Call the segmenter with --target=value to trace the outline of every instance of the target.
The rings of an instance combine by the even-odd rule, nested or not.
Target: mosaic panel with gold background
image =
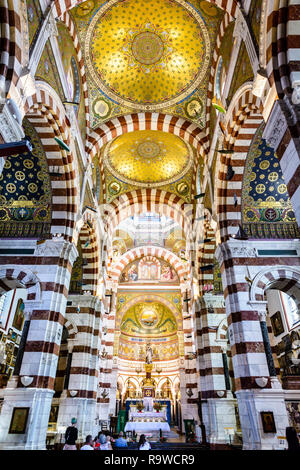
[[[53,53],[51,44],[49,38],[46,43],[37,68],[35,78],[43,80],[46,82],[57,92],[63,102],[65,98],[56,63]]]
[[[57,38],[62,58],[63,65],[69,89],[72,99],[75,103],[79,103],[79,105],[75,105],[75,109],[77,114],[78,122],[83,141],[85,140],[86,134],[86,122],[84,98],[78,62],[77,61],[77,56],[73,41],[67,28],[63,23],[59,22],[57,24],[58,34]]]
[[[244,42],[242,41],[239,52],[236,64],[227,99],[227,106],[230,103],[235,93],[244,83],[248,81],[252,81],[254,77],[253,75],[253,71],[249,57]]]

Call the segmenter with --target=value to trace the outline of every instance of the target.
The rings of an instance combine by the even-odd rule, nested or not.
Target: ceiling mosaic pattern
[[[264,122],[258,129],[254,137],[247,157],[246,168],[244,175],[243,186],[242,216],[245,230],[254,237],[263,238],[292,238],[296,237],[297,224],[283,177],[279,161],[276,154],[272,148],[267,145],[266,141],[262,137],[264,126]]]
[[[193,8],[187,6],[186,2],[165,0],[148,0],[146,9],[144,0],[127,0],[123,2],[116,0],[105,4],[92,18],[87,33],[85,47],[85,53],[88,69],[93,79],[105,95],[131,108],[135,109],[137,105],[144,110],[156,110],[173,104],[191,94],[201,81],[206,73],[210,57],[210,44],[208,32],[201,17]]]
[[[144,130],[128,133],[118,137],[105,147],[104,154],[104,163],[112,175],[126,183],[132,183],[138,186],[152,185],[150,187],[160,186],[164,184],[172,183],[180,178],[190,169],[193,162],[193,152],[190,146],[181,139],[175,135],[159,131]]]
[[[33,146],[33,150],[22,155],[18,154],[7,157],[3,171],[0,177],[0,236],[21,237],[29,237],[39,235],[47,236],[50,230],[51,216],[51,185],[46,157],[42,144],[33,126],[24,118],[23,125],[25,134],[30,137]]]
[[[95,127],[113,116],[148,110],[160,110],[167,113],[182,116],[195,122],[202,128],[205,124],[205,108],[210,60],[219,25],[224,12],[204,1],[192,0],[188,2],[180,0],[134,0],[99,2],[89,0],[71,10],[78,32],[85,58],[90,102],[91,126]]]

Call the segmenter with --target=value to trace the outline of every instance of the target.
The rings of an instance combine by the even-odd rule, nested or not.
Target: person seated
[[[115,441],[115,448],[121,448],[128,447],[127,440],[123,438],[124,434],[122,431],[119,434],[118,440],[117,438]]]
[[[86,440],[84,444],[81,448],[80,450],[94,450],[93,444],[93,440],[91,435],[88,435],[86,438]]]
[[[145,435],[143,433],[140,437],[140,439],[138,445],[138,450],[149,450],[151,449],[151,445],[150,444],[146,439]]]
[[[100,450],[100,445],[101,445],[99,437],[99,435],[95,437],[94,442],[94,450]]]
[[[100,450],[112,450],[111,439],[110,435],[107,435],[106,438],[106,442],[100,445]]]

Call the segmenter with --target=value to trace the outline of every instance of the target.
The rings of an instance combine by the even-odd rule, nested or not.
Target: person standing
[[[63,450],[77,450],[76,443],[76,441],[78,437],[78,431],[75,425],[76,425],[77,421],[76,418],[72,418],[71,422],[71,426],[70,426],[66,429],[65,436],[65,444]]]
[[[88,435],[86,438],[86,440],[84,444],[81,448],[80,450],[94,450],[93,443],[92,435]]]

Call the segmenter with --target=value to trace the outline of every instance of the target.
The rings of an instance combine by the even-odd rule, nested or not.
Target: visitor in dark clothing
[[[286,427],[286,437],[288,445],[288,450],[291,451],[300,451],[300,446],[299,441],[296,430],[294,427]]]
[[[78,437],[78,431],[75,425],[76,425],[77,421],[76,418],[72,418],[71,422],[71,426],[70,426],[66,429],[65,438],[65,444],[63,450],[77,450],[76,443],[76,441]]]

